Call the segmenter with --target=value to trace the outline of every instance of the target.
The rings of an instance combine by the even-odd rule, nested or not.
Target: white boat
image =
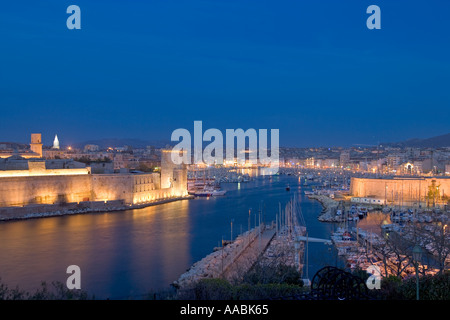
[[[226,194],[226,190],[216,190],[216,189],[212,191],[212,196],[222,196]]]

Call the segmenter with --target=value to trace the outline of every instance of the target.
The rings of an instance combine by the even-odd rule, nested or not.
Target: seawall
[[[181,200],[191,199],[193,196],[188,196],[184,197],[177,197],[153,201],[145,203],[133,205],[126,205],[123,200],[101,201],[90,201],[69,203],[53,204],[40,204],[17,207],[0,207],[0,221],[9,221],[57,216],[89,213],[102,212],[120,211],[144,208],[145,207]]]
[[[260,228],[258,227],[239,235],[234,241],[218,250],[213,252],[194,264],[172,284],[179,289],[187,289],[201,279],[214,278],[223,278],[230,281],[239,280],[253,265],[265,250],[274,236],[276,232],[274,227],[262,229],[260,235]]]

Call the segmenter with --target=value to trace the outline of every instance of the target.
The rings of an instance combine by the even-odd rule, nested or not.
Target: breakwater
[[[337,210],[339,205],[339,202],[334,200],[329,197],[325,195],[308,195],[309,200],[310,199],[314,199],[318,201],[322,204],[323,208],[322,212],[321,213],[318,218],[319,221],[324,222],[337,222],[341,221],[341,217],[337,216],[336,215]]]
[[[268,226],[262,225],[240,235],[232,242],[218,249],[192,265],[185,273],[180,276],[178,280],[173,283],[173,286],[177,288],[187,288],[191,285],[202,279],[213,278],[223,278],[232,281],[237,281],[249,270],[265,250],[274,236],[276,232],[274,225]]]

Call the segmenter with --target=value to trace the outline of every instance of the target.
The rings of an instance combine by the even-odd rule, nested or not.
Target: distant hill
[[[450,147],[450,133],[442,135],[424,139],[420,139],[416,138],[407,140],[402,142],[388,143],[383,143],[383,145],[390,146],[407,147],[430,148],[435,148]]]
[[[104,139],[90,140],[83,142],[74,144],[75,147],[82,148],[88,144],[92,144],[97,145],[101,148],[116,147],[131,146],[134,148],[144,148],[147,146],[153,146],[157,148],[164,148],[165,146],[174,144],[169,141],[148,141],[137,139],[132,139],[110,138]]]

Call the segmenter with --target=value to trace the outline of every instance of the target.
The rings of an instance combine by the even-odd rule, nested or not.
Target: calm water
[[[98,298],[136,298],[152,290],[165,289],[194,263],[210,253],[224,239],[231,239],[231,223],[233,219],[233,238],[248,229],[248,215],[251,207],[251,228],[260,209],[266,222],[274,220],[280,203],[283,208],[295,192],[302,190],[297,178],[293,176],[260,177],[248,183],[222,185],[228,191],[225,197],[181,201],[135,210],[56,217],[0,223],[0,279],[9,286],[32,291],[40,285],[41,281],[67,281],[66,267],[70,265],[78,265],[81,269],[81,287]],[[321,223],[317,219],[322,205],[301,195],[302,209],[310,237],[328,238],[334,225]],[[334,251],[324,244],[315,243],[309,245],[309,278],[324,265],[335,265],[337,261]],[[289,182],[291,189],[290,193],[284,189]]]

